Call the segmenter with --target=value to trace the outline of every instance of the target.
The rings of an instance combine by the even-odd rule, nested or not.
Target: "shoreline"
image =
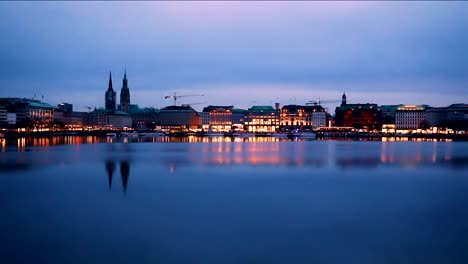
[[[316,133],[316,139],[333,139],[337,138],[358,139],[375,139],[389,138],[428,139],[449,139],[457,141],[468,141],[468,134],[370,134],[366,133],[342,134],[325,135],[319,132],[320,133]],[[62,136],[89,136],[106,137],[106,133],[113,133],[130,132],[128,131],[104,130],[96,130],[94,131],[69,131],[59,132],[55,131],[35,132],[24,133],[7,131],[3,132],[5,139],[28,138],[26,137],[38,138]],[[186,137],[190,136],[205,137],[209,137],[209,135],[205,135],[201,133],[190,134],[186,133],[171,133],[165,136],[174,137]],[[253,137],[274,137],[276,136],[265,134],[258,134]],[[219,137],[233,137],[232,133],[227,133]]]

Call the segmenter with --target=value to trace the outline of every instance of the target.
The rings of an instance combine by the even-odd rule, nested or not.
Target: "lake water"
[[[16,142],[3,143],[0,155],[0,255],[2,263],[468,263],[468,142],[418,142],[284,141],[276,139],[248,140],[252,142],[226,142],[222,140],[207,142],[169,142],[165,138],[143,143],[127,143],[114,140],[76,137],[72,139],[41,139],[31,143],[21,139]]]

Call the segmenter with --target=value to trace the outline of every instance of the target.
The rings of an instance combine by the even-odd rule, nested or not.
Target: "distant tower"
[[[346,97],[345,91],[342,96],[342,103],[340,104],[345,105],[347,104]]]
[[[123,84],[120,95],[120,111],[126,112],[129,113],[130,111],[130,94],[128,86],[128,83],[126,75],[126,70],[125,70],[123,82]]]
[[[111,71],[109,77],[109,82],[108,89],[105,94],[105,109],[108,110],[115,110],[116,108],[116,93],[113,89],[112,86],[112,82]]]

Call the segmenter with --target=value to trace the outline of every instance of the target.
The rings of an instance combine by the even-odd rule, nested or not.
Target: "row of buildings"
[[[253,106],[247,109],[238,109],[233,106],[219,106],[209,105],[199,113],[189,105],[172,105],[161,109],[149,108],[139,108],[136,104],[131,104],[127,76],[125,71],[120,94],[120,104],[117,104],[117,95],[113,88],[112,78],[110,73],[108,87],[105,93],[105,107],[87,112],[79,112],[73,111],[73,105],[66,103],[53,106],[38,100],[19,98],[0,98],[0,128],[23,131],[76,130],[119,129],[126,129],[149,130],[157,128],[164,130],[176,132],[196,131],[215,132],[229,132],[244,131],[260,133],[267,133],[297,129],[306,130],[314,130],[323,127],[345,127],[368,131],[381,131],[388,132],[420,130],[437,127],[468,131],[468,104],[455,104],[445,107],[432,107],[425,105],[418,106],[398,105],[379,105],[371,103],[359,104],[347,104],[346,93],[342,95],[341,105],[335,109],[335,115],[331,116],[320,104],[292,105],[281,106],[277,103],[273,106]]]
[[[335,109],[335,126],[351,127],[370,131],[375,130],[392,132],[399,131],[404,133],[416,130],[426,130],[432,128],[448,128],[454,130],[468,131],[468,104],[455,104],[445,107],[431,107],[427,105],[392,105],[362,104],[347,104],[346,95],[343,93],[341,105]]]

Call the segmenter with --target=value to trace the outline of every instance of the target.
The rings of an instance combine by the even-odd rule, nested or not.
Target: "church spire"
[[[126,70],[125,68],[123,82],[123,87],[121,88],[125,89],[128,89],[128,82],[126,74]]]
[[[126,68],[124,74],[123,82],[120,94],[120,111],[129,113],[130,111],[130,94],[128,86],[128,82],[126,74]]]
[[[112,85],[112,81],[111,72],[110,70],[109,76],[109,80],[108,91],[113,91]]]
[[[347,100],[345,92],[343,92],[342,99],[342,105],[346,105],[347,104]]]
[[[105,109],[108,110],[115,110],[116,108],[116,93],[113,89],[112,84],[112,80],[111,71],[109,74],[109,80],[108,89],[105,94]]]

